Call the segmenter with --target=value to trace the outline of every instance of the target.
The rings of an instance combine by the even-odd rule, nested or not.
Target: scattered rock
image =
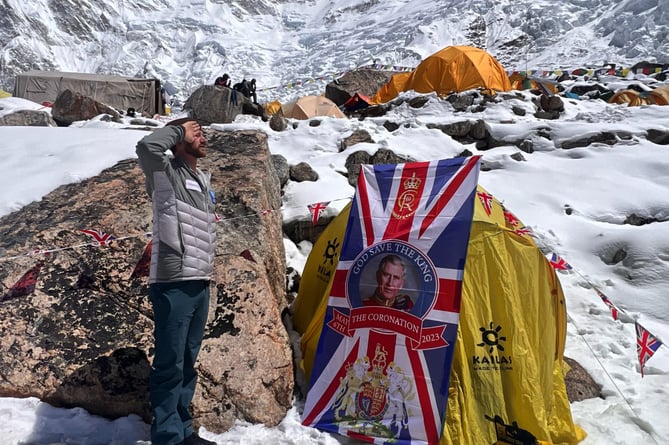
[[[354,130],[351,135],[343,139],[340,144],[339,152],[343,151],[350,147],[359,143],[375,143],[368,131],[364,129]]]
[[[59,126],[48,112],[37,110],[19,110],[0,117],[0,126],[33,126],[54,127]]]
[[[343,105],[350,98],[357,93],[370,97],[374,95],[379,88],[389,81],[395,72],[370,69],[363,68],[347,72],[347,73],[327,85],[325,91],[325,96],[339,106]]]
[[[289,175],[290,179],[297,182],[312,181],[317,181],[319,177],[317,172],[306,162],[301,162],[298,164],[289,167]]]
[[[568,364],[570,368],[565,377],[565,381],[567,396],[570,403],[598,397],[598,398],[602,398],[601,390],[602,386],[595,381],[579,363],[572,359],[564,356],[564,361]]]

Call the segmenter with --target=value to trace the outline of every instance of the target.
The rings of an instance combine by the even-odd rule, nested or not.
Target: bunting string
[[[152,232],[147,232],[139,234],[131,234],[123,236],[116,236],[98,230],[90,229],[82,229],[80,231],[90,236],[94,240],[87,242],[62,247],[42,248],[32,249],[24,253],[17,255],[0,257],[0,262],[5,262],[14,260],[28,256],[35,256],[48,255],[70,250],[74,250],[89,247],[102,247],[125,240],[140,238],[152,238]],[[265,216],[276,211],[272,209],[264,209],[258,212],[246,214],[242,216],[237,216],[225,218],[216,215],[216,223],[222,223],[257,216]]]
[[[621,315],[625,316],[625,320],[633,320],[623,310],[612,302],[601,290],[557,253],[552,251],[530,227],[522,226],[519,219],[500,202],[506,222],[518,236],[531,236],[541,251],[548,254],[547,261],[559,273],[577,273],[593,290],[610,311],[614,321],[621,321]],[[72,250],[90,246],[95,247],[102,247],[125,240],[143,237],[151,239],[152,233],[145,233],[118,237],[98,230],[88,229],[84,229],[80,231],[91,237],[93,241],[62,247],[33,249],[20,255],[0,257],[0,262],[14,260],[27,256],[45,256],[68,250]],[[656,336],[635,320],[635,328],[637,335],[637,352],[642,378],[645,364],[664,343]],[[34,289],[34,282],[44,261],[40,261],[21,278],[4,296],[0,297],[0,301],[32,293]],[[311,217],[312,224],[316,225],[331,203],[344,200],[350,201],[352,197],[348,197],[308,204],[307,209]],[[133,276],[147,275],[152,243],[149,241],[140,261],[133,271]],[[495,201],[494,197],[487,193],[479,191],[477,195],[483,206],[485,212],[490,215]],[[226,218],[216,217],[217,223],[247,218],[251,216],[265,216],[277,210],[264,209],[258,212]]]
[[[152,238],[152,232],[147,232],[139,234],[130,234],[122,236],[116,236],[98,230],[90,229],[82,229],[81,232],[90,236],[92,241],[61,247],[41,248],[37,248],[29,250],[21,254],[9,256],[0,256],[0,263],[11,261],[28,256],[39,256],[48,255],[70,250],[74,250],[89,247],[101,247],[108,246],[113,243],[131,239],[142,238]],[[312,222],[315,225],[323,214],[327,207],[332,203],[340,201],[350,201],[352,197],[336,198],[330,201],[308,205],[307,208],[311,216]],[[272,209],[264,209],[257,212],[243,215],[223,218],[216,214],[216,223],[224,223],[236,220],[245,219],[255,216],[262,217],[277,211]],[[316,214],[315,209],[319,209]]]

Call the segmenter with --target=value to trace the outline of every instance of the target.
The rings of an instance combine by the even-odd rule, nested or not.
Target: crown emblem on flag
[[[422,183],[421,179],[416,177],[415,171],[410,178],[405,179],[402,183],[404,190],[398,195],[396,206],[392,212],[393,217],[400,219],[406,219],[412,216],[416,211],[418,200],[419,190]]]
[[[417,178],[415,172],[414,172],[411,178],[406,179],[404,182],[404,186],[406,190],[418,190],[422,182],[421,179]]]
[[[372,360],[372,373],[381,377],[383,377],[383,374],[386,367],[387,357],[388,352],[379,343],[376,346],[374,357]]]

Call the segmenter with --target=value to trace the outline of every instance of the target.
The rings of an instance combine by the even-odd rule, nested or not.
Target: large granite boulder
[[[343,105],[348,99],[357,93],[370,97],[374,96],[377,91],[386,83],[390,80],[393,74],[397,74],[397,72],[377,70],[373,69],[357,69],[346,73],[341,77],[326,85],[325,96],[339,106]]]
[[[128,159],[88,180],[60,187],[42,199],[0,219],[0,397],[36,397],[57,406],[82,407],[92,413],[112,418],[135,413],[150,422],[147,386],[153,351],[153,315],[148,298],[145,259],[151,226],[151,209],[142,174],[135,159]],[[219,230],[209,318],[198,366],[200,380],[193,404],[196,423],[216,433],[229,429],[237,419],[276,426],[292,406],[293,384],[292,354],[288,335],[280,319],[287,306],[285,284],[285,256],[282,240],[279,185],[264,133],[252,131],[224,132],[208,130],[208,155],[199,165],[210,172],[218,200]],[[115,236],[115,241],[104,240],[105,234]]]
[[[115,122],[121,122],[120,113],[112,107],[106,104],[99,102],[92,98],[81,94],[81,93],[66,89],[57,96],[52,108],[52,115],[55,122],[62,126],[68,126],[76,121],[89,120],[102,114],[108,114]]]
[[[195,118],[207,125],[214,123],[232,123],[238,114],[247,114],[259,116],[264,120],[268,119],[263,106],[253,103],[251,99],[245,96],[240,92],[227,87],[208,85],[204,85],[192,93],[185,103],[183,108],[189,112],[190,116]]]

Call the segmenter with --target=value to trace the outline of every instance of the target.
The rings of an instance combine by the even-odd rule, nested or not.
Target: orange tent
[[[398,93],[393,95],[393,88],[388,84],[381,88],[374,97],[374,102],[381,103],[389,101],[402,91],[413,90],[420,93],[436,92],[440,95],[480,88],[496,91],[511,91],[511,85],[505,70],[497,60],[484,50],[468,46],[449,46],[430,56],[420,63],[408,77],[404,85],[397,85]],[[391,79],[391,83],[397,75]]]
[[[406,85],[411,74],[411,72],[404,72],[402,73],[396,74],[391,77],[390,81],[385,84],[379,89],[371,100],[374,103],[385,103],[399,95],[401,92],[406,90]]]

